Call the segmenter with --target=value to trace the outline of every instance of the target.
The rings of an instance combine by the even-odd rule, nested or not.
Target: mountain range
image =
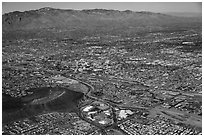
[[[197,28],[202,26],[202,21],[201,17],[181,17],[164,14],[148,12],[144,11],[140,12],[135,12],[128,10],[124,11],[112,10],[101,9],[79,10],[70,10],[56,9],[47,7],[36,10],[33,10],[22,12],[17,11],[9,13],[4,14],[2,17],[2,22],[3,38],[5,37],[12,36],[16,37],[20,34],[28,35],[28,31],[30,35],[38,35],[42,36],[47,35],[47,31],[51,35],[62,34],[71,35],[75,34],[80,35],[93,35],[98,33],[111,34],[131,34],[145,32],[149,32],[171,30],[182,30],[191,27]]]

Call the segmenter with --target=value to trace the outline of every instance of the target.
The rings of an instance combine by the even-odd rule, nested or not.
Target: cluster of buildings
[[[30,88],[72,84],[79,88],[78,81],[66,77],[70,76],[91,84],[95,89],[91,95],[97,94],[101,99],[118,102],[118,105],[144,107],[150,108],[158,105],[167,109],[173,108],[182,111],[202,116],[202,103],[201,98],[202,88],[202,53],[192,52],[183,52],[181,49],[188,46],[195,46],[198,42],[193,38],[198,36],[193,34],[191,38],[187,31],[183,34],[176,33],[161,33],[151,34],[143,37],[123,38],[115,36],[108,36],[103,40],[99,37],[85,37],[84,39],[76,41],[68,39],[48,41],[41,39],[17,40],[2,47],[3,62],[2,69],[2,92],[15,97],[25,96],[33,93],[27,93],[26,90]],[[83,117],[89,120],[90,123],[82,120],[75,114],[69,114],[49,113],[45,115],[36,116],[39,120],[37,123],[29,120],[24,120],[3,126],[3,134],[97,134],[101,134],[100,130],[96,129],[91,123],[104,127],[114,125],[114,118],[113,113],[115,113],[118,121],[123,121],[136,113],[131,109],[116,109],[113,111],[109,104],[103,102],[95,101],[84,106],[80,110]],[[195,130],[192,128],[173,124],[167,120],[163,119],[156,119],[149,125],[133,120],[134,118],[123,122],[118,125],[122,130],[128,134],[200,134],[200,130]],[[141,83],[149,88],[142,89],[135,83]],[[130,83],[137,86],[132,87]],[[182,95],[185,93],[189,93],[189,95]],[[150,120],[144,117],[147,121]]]
[[[150,118],[149,123],[150,124],[146,124],[142,122],[138,122],[137,120],[133,119],[128,120],[120,124],[119,125],[120,128],[125,132],[130,135],[167,135],[193,135],[202,134],[202,131],[199,129],[188,127],[187,127],[183,125],[172,123],[172,121],[161,116],[157,117],[155,117],[152,121]]]
[[[42,134],[47,135],[45,134],[53,135],[51,134],[58,135],[68,134],[71,135],[83,135],[91,133],[97,128],[88,123],[82,120],[74,113],[64,113],[52,112],[54,113],[43,114],[31,119],[26,119],[14,122],[11,124],[5,126],[4,125],[2,134],[8,135],[9,134],[14,135],[18,134],[31,135],[40,135]]]
[[[98,124],[106,126],[109,125],[113,124],[114,121],[113,120],[112,111],[110,107],[106,104],[102,102],[94,101],[94,102],[83,108],[82,109],[82,113],[83,117],[85,117]]]

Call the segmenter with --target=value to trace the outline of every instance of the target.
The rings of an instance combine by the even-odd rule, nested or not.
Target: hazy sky
[[[11,2],[3,2],[2,5],[2,13],[6,13],[14,11],[23,11],[37,9],[44,7],[48,7],[64,9],[75,9],[79,10],[84,9],[92,9],[97,8],[110,9],[123,10],[142,11],[161,12],[161,13],[166,12],[192,12],[201,13],[202,11],[202,3],[200,2],[107,2],[58,2]]]

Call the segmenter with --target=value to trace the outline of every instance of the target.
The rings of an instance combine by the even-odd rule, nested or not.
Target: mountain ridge
[[[53,33],[57,33],[66,31],[69,33],[75,31],[85,33],[95,33],[99,32],[106,33],[113,33],[111,32],[118,33],[131,33],[135,33],[140,32],[144,30],[146,31],[151,30],[162,30],[170,27],[184,28],[189,26],[189,25],[193,26],[201,23],[200,19],[177,17],[169,15],[158,13],[148,12],[146,11],[136,12],[128,10],[122,11],[117,10],[97,9],[74,10],[70,9],[56,9],[47,7],[36,10],[31,10],[22,12],[16,11],[2,15],[2,26],[3,34],[8,32],[23,31],[29,31],[46,30]]]
[[[124,10],[122,12],[122,10],[106,9],[99,8],[87,9],[78,10],[74,9],[63,9],[48,7],[44,7],[42,8],[33,10],[23,11],[16,11],[5,13],[2,15],[11,14],[17,12],[21,13],[33,11],[49,11],[53,10],[54,12],[54,10],[67,11],[76,11],[81,12],[79,11],[85,12],[89,11],[90,12],[97,12],[95,11],[102,12],[119,12],[134,13],[132,12],[137,13],[143,13],[141,12],[146,13],[150,13],[161,14],[163,13],[158,13],[146,11],[140,11]]]

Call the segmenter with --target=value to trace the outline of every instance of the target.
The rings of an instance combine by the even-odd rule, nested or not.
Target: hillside
[[[98,33],[116,34],[121,33],[128,34],[140,32],[153,31],[160,31],[165,30],[170,28],[175,30],[188,28],[194,26],[194,27],[201,26],[201,19],[197,18],[191,19],[193,18],[189,18],[177,17],[158,13],[144,12],[135,12],[127,10],[126,11],[110,10],[101,9],[85,10],[66,10],[49,8],[43,8],[38,10],[34,10],[22,12],[18,12],[18,11],[6,14],[3,15],[2,19],[3,33],[3,37],[11,32],[17,35],[25,33],[29,31],[30,35],[36,35],[36,33],[41,35],[45,35],[47,31],[52,35],[58,33],[73,34],[86,35]]]

